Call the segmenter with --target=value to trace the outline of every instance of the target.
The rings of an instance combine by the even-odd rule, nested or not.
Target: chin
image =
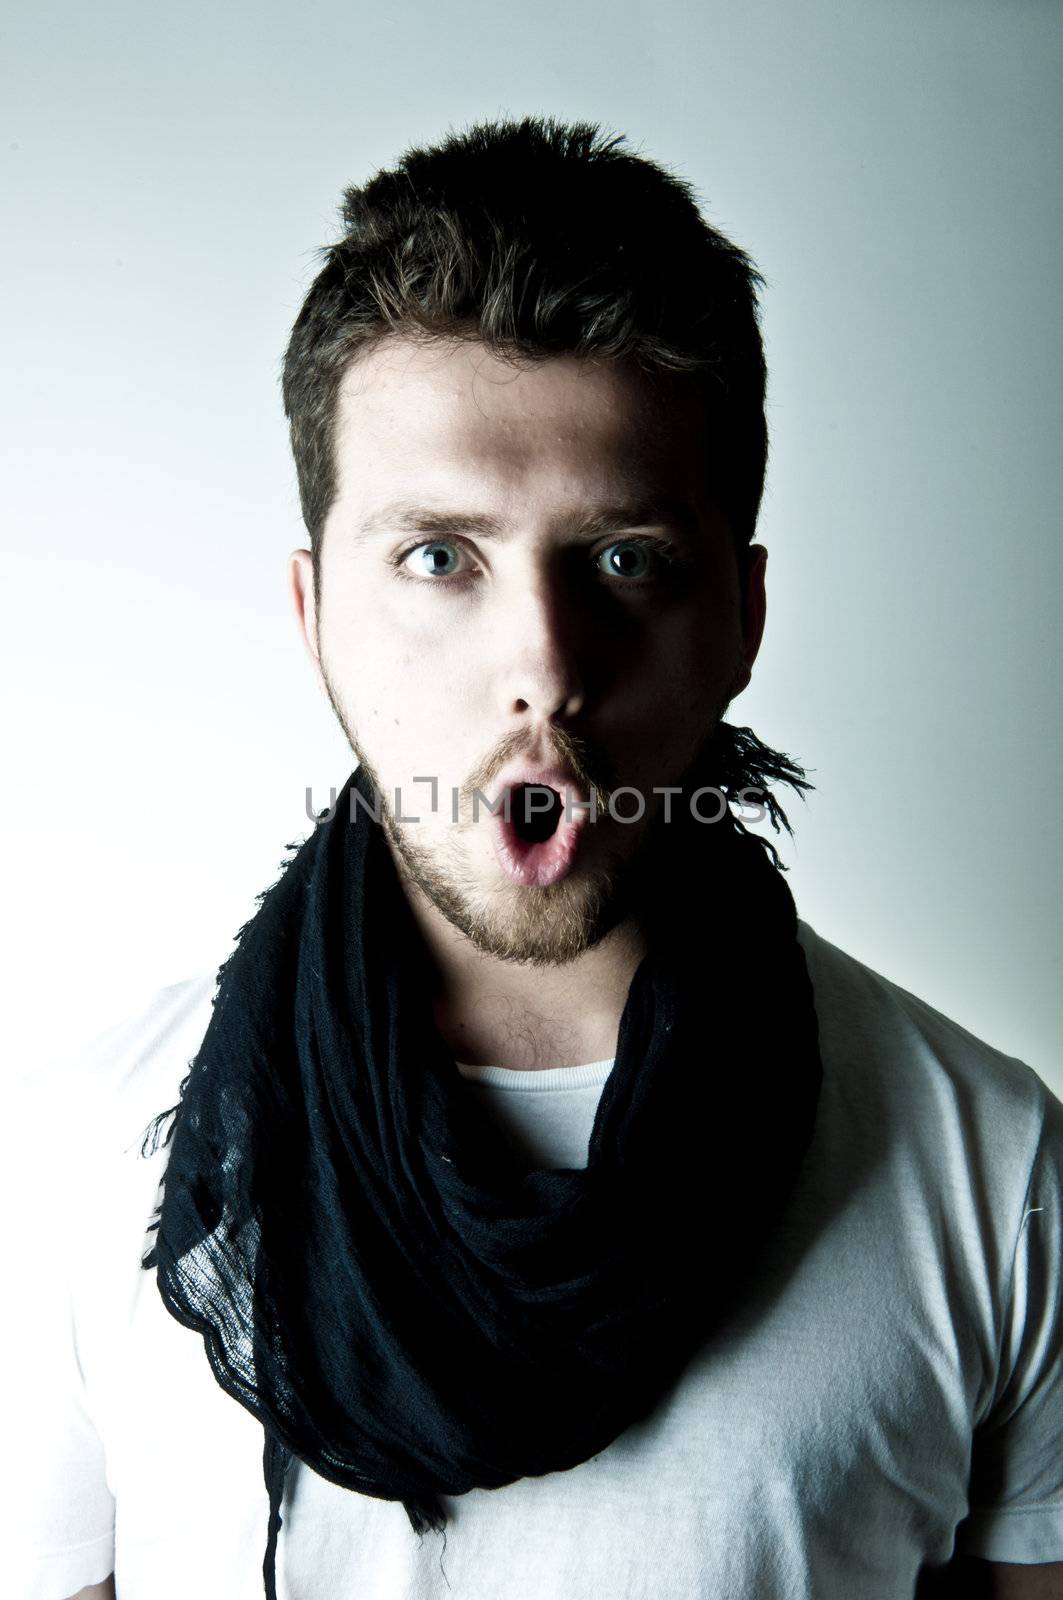
[[[482,846],[467,835],[457,847],[427,848],[411,838],[407,830],[389,831],[407,889],[413,889],[481,953],[502,960],[545,967],[568,964],[600,942],[624,917],[628,908],[624,888],[624,862],[615,856],[594,866],[583,861],[561,880],[544,887],[514,884],[504,873],[487,838]]]
[[[624,911],[617,896],[607,901],[593,895],[556,896],[557,885],[545,890],[516,890],[502,897],[510,902],[508,907],[496,904],[488,914],[480,914],[467,907],[453,908],[448,918],[481,953],[503,960],[540,967],[567,965],[601,942],[623,919]],[[550,895],[549,903],[537,902],[535,896]]]

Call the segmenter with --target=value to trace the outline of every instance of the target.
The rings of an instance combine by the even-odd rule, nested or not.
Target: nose
[[[579,657],[587,645],[587,630],[570,595],[566,600],[562,579],[544,572],[526,580],[521,593],[507,609],[501,630],[501,660],[498,672],[498,704],[505,720],[516,718],[544,723],[578,716],[585,704],[585,685]]]

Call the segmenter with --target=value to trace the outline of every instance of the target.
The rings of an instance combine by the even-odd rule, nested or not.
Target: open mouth
[[[509,793],[511,819],[522,841],[531,844],[543,843],[555,833],[563,812],[563,803],[561,795],[547,784],[517,784]]]
[[[564,796],[550,784],[523,782],[512,785],[506,793],[509,807],[503,806],[495,819],[495,847],[498,860],[511,880],[525,886],[546,887],[561,880],[570,872],[587,814],[584,809],[569,806],[567,815]]]

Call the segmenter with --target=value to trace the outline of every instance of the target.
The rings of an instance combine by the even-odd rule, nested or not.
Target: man
[[[24,1407],[19,1593],[50,1600],[73,1593],[167,1596],[697,1596],[885,1600],[942,1594],[1063,1595],[1063,1109],[1036,1078],[799,924],[771,853],[741,825],[753,805],[781,818],[771,783],[804,784],[798,768],[722,718],[750,677],[764,628],[766,551],[752,542],[767,455],[755,274],[747,258],[701,220],[686,185],[591,129],[529,120],[480,127],[404,159],[346,198],[344,239],[330,250],[294,328],[283,381],[310,547],[292,555],[290,588],[311,662],[357,754],[359,768],[267,894],[220,973],[177,986],[79,1068],[83,1097],[106,1109],[79,1117],[40,1292],[38,1384]]]

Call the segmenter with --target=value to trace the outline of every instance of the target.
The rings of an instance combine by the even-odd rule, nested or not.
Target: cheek
[[[324,585],[320,627],[321,658],[347,725],[382,769],[393,767],[401,756],[403,765],[427,772],[439,770],[449,747],[460,746],[463,728],[485,727],[481,704],[484,673],[479,671],[467,628],[445,627],[425,615],[425,609],[392,594],[336,584],[330,589]]]
[[[740,661],[741,627],[734,608],[705,606],[681,618],[672,617],[672,627],[647,630],[638,659],[628,662],[630,686],[639,700],[653,707],[654,715],[666,721],[688,716],[700,706],[714,708],[733,679]]]

